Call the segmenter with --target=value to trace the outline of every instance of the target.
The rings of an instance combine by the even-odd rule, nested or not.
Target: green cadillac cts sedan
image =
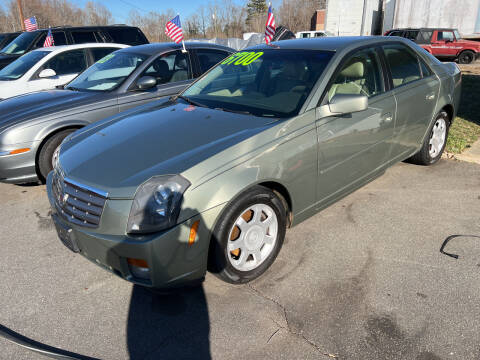
[[[230,283],[245,283],[260,276],[272,265],[282,246],[287,228],[297,224],[382,174],[389,166],[407,159],[420,165],[431,165],[438,161],[444,149],[449,127],[456,114],[460,96],[461,74],[455,63],[442,63],[408,40],[392,37],[344,37],[291,40],[253,47],[230,56],[177,96],[138,107],[83,128],[67,137],[54,158],[54,169],[48,176],[48,194],[53,210],[52,215],[61,241],[69,248],[128,281],[154,288],[169,288],[204,279],[207,269]]]

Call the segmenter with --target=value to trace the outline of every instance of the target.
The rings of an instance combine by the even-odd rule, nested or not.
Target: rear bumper
[[[64,245],[106,270],[130,282],[149,287],[164,289],[182,286],[203,280],[207,269],[208,251],[213,227],[218,216],[223,208],[223,205],[205,211],[170,229],[158,233],[141,236],[133,236],[126,234],[118,235],[102,234],[97,232],[98,229],[84,228],[70,223],[58,216],[51,190],[51,174],[47,180],[47,192],[52,208],[52,217],[59,233],[63,233],[60,237]],[[149,272],[148,279],[139,278],[135,276],[127,260],[128,258],[145,260],[148,264]],[[191,226],[197,221],[201,221],[197,233],[196,240],[192,246],[188,244]],[[112,206],[106,203],[102,219],[108,218],[107,210]],[[125,228],[125,224],[119,224],[116,226]],[[106,200],[111,203],[117,200]],[[64,238],[67,232],[68,237]]]

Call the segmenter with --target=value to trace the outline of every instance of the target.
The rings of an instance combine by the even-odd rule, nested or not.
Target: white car
[[[323,37],[327,36],[327,33],[324,31],[300,31],[302,32],[298,32],[295,34],[296,38],[310,38],[319,37]]]
[[[0,100],[19,95],[37,91],[53,89],[58,86],[64,85],[68,83],[95,62],[114,51],[123,48],[128,47],[128,45],[109,43],[92,43],[86,44],[68,45],[35,49],[22,56],[1,70],[0,71]]]

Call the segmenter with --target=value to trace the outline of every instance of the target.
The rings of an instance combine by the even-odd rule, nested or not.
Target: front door
[[[87,68],[86,54],[84,49],[78,49],[76,50],[66,51],[58,54],[49,60],[42,66],[41,66],[28,82],[28,88],[29,92],[44,90],[53,89],[57,86],[64,85],[72,80]],[[48,78],[41,78],[38,76],[43,69],[51,69],[55,71],[56,75]]]
[[[391,142],[394,133],[396,104],[392,92],[385,92],[385,84],[378,50],[374,48],[366,48],[358,51],[349,56],[334,76],[328,91],[322,104],[328,107],[328,102],[338,94],[357,94],[367,96],[369,101],[368,109],[359,112],[335,116],[322,117],[322,107],[317,109],[318,161],[318,179],[317,196],[320,206],[330,202],[336,198],[372,175],[390,160]]]
[[[192,68],[189,54],[178,51],[172,51],[159,56],[136,78],[139,79],[144,76],[150,76],[155,78],[157,82],[157,86],[145,91],[140,91],[135,88],[135,81],[128,92],[119,96],[119,110],[123,111],[132,107],[141,105],[163,97],[167,98],[180,92],[192,82]]]

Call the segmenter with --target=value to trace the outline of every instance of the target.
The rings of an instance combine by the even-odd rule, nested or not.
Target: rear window
[[[123,44],[132,45],[136,45],[145,44],[146,42],[144,37],[140,30],[136,28],[115,28],[111,29],[103,30],[108,33],[112,39],[113,42]]]
[[[102,42],[98,40],[97,39],[97,38],[94,31],[72,31],[72,35],[74,43],[89,43],[94,42],[92,43],[98,42]]]

